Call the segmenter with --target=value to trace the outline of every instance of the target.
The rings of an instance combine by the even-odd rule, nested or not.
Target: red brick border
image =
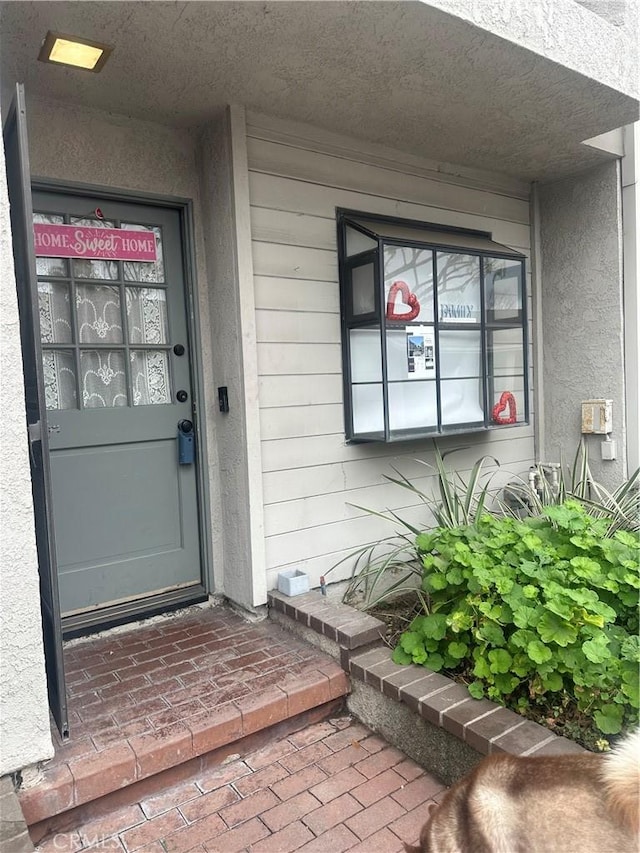
[[[516,755],[540,755],[583,751],[582,747],[515,713],[485,699],[477,700],[471,697],[465,687],[442,675],[417,665],[403,666],[393,663],[390,650],[382,641],[384,623],[341,602],[333,602],[316,591],[290,598],[272,590],[268,595],[269,607],[337,643],[337,655],[345,672],[391,699],[406,705],[425,720],[445,730],[484,755],[504,751]]]

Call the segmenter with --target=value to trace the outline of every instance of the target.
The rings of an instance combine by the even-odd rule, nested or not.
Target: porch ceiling
[[[637,102],[630,97],[422,2],[2,2],[1,76],[4,109],[15,81],[25,82],[28,95],[60,100],[174,126],[198,126],[217,114],[229,102],[275,116],[295,120],[441,161],[507,173],[529,180],[553,179],[599,163],[603,155],[580,142],[637,119]],[[115,51],[99,75],[36,62],[40,44],[48,28],[114,44]]]

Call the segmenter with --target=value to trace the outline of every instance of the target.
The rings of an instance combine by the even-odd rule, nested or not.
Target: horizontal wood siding
[[[384,479],[398,469],[426,492],[432,485],[433,442],[429,441],[387,444],[346,445],[344,435],[335,209],[341,207],[447,225],[490,231],[494,240],[530,255],[529,205],[521,190],[463,185],[459,176],[448,183],[445,175],[411,174],[356,158],[351,148],[348,157],[301,139],[297,144],[271,130],[266,134],[248,121],[249,176],[256,315],[267,571],[267,587],[275,587],[279,569],[297,567],[310,573],[313,586],[337,563],[363,545],[393,533],[395,527],[361,509],[394,510],[413,524],[429,525],[429,515],[416,496]],[[534,463],[534,428],[530,426],[442,439],[442,449],[460,448],[454,457],[457,470],[469,471],[478,457],[488,453],[500,462],[492,484],[497,488]],[[347,560],[330,574],[327,580],[341,580],[350,574],[354,560]],[[530,275],[528,270],[528,306],[531,319]]]

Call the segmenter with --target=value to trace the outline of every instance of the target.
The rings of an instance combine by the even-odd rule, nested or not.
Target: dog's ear
[[[426,848],[422,846],[422,843],[418,846],[412,846],[404,842],[404,848],[407,853],[424,853]],[[429,819],[434,810],[438,808],[438,804],[434,802],[429,802],[427,809],[427,816]],[[423,828],[421,835],[421,843],[423,841],[423,837],[427,828],[429,822],[427,819],[427,823]]]

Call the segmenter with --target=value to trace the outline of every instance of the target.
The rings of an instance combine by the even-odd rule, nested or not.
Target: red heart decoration
[[[394,281],[389,290],[386,308],[386,317],[388,321],[403,322],[412,321],[420,314],[420,304],[415,294],[411,293],[407,284],[402,281]],[[401,303],[409,307],[409,312],[396,313],[395,308],[396,296],[401,295]]]
[[[492,421],[496,424],[515,424],[517,420],[516,400],[514,396],[511,392],[505,391],[501,395],[498,403],[492,408]],[[502,414],[508,406],[509,413],[508,416],[503,416]]]

